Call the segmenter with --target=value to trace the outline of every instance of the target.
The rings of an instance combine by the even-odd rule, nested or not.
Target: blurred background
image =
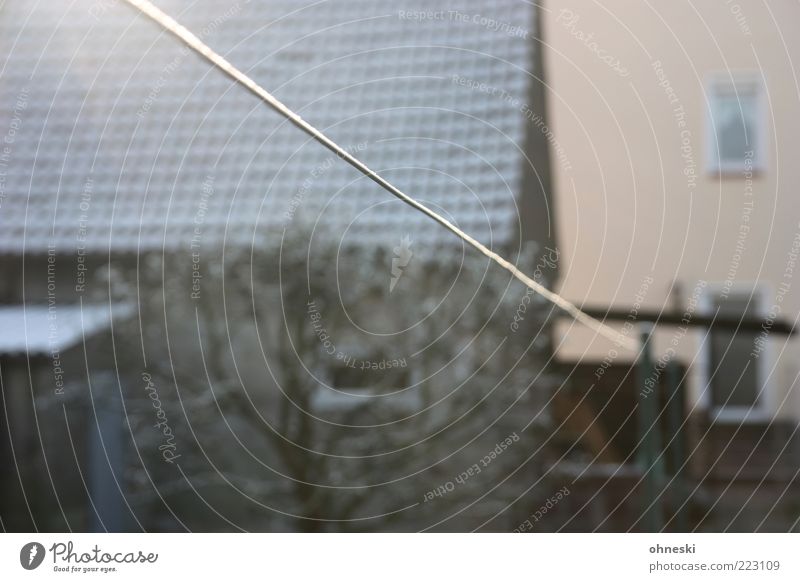
[[[11,531],[800,531],[800,363],[794,329],[800,301],[793,282],[800,249],[800,207],[794,199],[800,93],[792,57],[800,55],[800,6],[787,0],[713,3],[606,0],[590,3],[465,0],[440,2],[161,0],[154,3],[376,172],[636,344],[632,350],[578,324],[432,221],[393,197],[292,126],[122,0],[4,1],[0,8],[0,477],[0,526]]]

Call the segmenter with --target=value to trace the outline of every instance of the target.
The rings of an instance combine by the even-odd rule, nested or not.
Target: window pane
[[[719,158],[718,162],[723,166],[744,167],[744,161],[749,151],[756,152],[757,125],[757,93],[753,87],[739,88],[738,93],[731,87],[721,87],[714,91],[712,103],[712,115],[715,144]]]
[[[735,333],[714,331],[711,340],[711,372],[713,376],[711,381],[712,401],[715,407],[750,407],[756,405],[759,389],[757,361],[750,356],[754,348],[755,334],[740,332]],[[719,316],[756,317],[755,298],[748,304],[748,298],[728,296],[728,299],[719,298],[713,308],[719,308]]]

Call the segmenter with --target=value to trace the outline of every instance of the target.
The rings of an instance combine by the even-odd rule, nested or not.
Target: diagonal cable
[[[147,0],[124,0],[182,41],[193,50],[263,101],[278,113],[360,172],[399,199],[432,219],[509,272],[517,279],[579,322],[618,344],[633,349],[637,349],[634,341],[585,313],[572,303],[539,283],[521,271],[514,265],[454,225],[434,211],[404,193],[310,124],[211,48],[190,31]]]

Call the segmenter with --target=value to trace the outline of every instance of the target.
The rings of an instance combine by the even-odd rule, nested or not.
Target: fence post
[[[680,532],[686,532],[687,528],[684,496],[686,492],[684,487],[682,469],[684,462],[683,434],[681,429],[683,422],[683,401],[680,390],[680,373],[678,364],[671,358],[667,365],[666,374],[668,393],[667,415],[668,421],[668,433],[671,439],[669,449],[671,461],[673,468],[673,502],[678,508],[676,513],[673,517],[676,530]]]
[[[646,532],[659,532],[662,527],[661,503],[658,501],[662,467],[659,425],[657,421],[659,405],[659,391],[651,351],[652,323],[640,324],[641,349],[637,366],[639,391],[638,406],[638,462],[643,472],[644,495],[642,497],[642,516]]]

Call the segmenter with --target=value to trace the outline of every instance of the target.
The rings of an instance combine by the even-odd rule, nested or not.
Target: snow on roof
[[[331,387],[319,385],[312,395],[312,409],[316,410],[337,411],[345,411],[359,406],[368,405],[372,406],[381,405],[408,410],[417,411],[423,407],[423,402],[418,390],[400,390],[390,394],[381,394],[374,390],[361,388],[345,389],[335,389]]]
[[[317,222],[353,243],[393,243],[410,232],[419,245],[459,241],[395,199],[281,119],[267,107],[122,2],[31,2],[8,0],[0,24],[0,103],[10,118],[0,120],[0,133],[9,147],[0,160],[0,253],[45,252],[49,242],[63,251],[82,247],[90,251],[129,251],[252,242],[280,235],[286,225]],[[378,172],[492,247],[510,240],[518,228],[516,201],[522,178],[525,117],[523,108],[530,78],[533,4],[517,0],[450,0],[439,3],[411,0],[398,5],[367,0],[228,2],[163,0],[156,3],[337,142],[352,149]]]
[[[45,355],[59,353],[110,327],[112,317],[123,318],[131,314],[130,306],[118,304],[111,307],[107,305],[62,305],[53,306],[37,305],[0,306],[0,354],[12,354],[27,353],[31,355]]]

